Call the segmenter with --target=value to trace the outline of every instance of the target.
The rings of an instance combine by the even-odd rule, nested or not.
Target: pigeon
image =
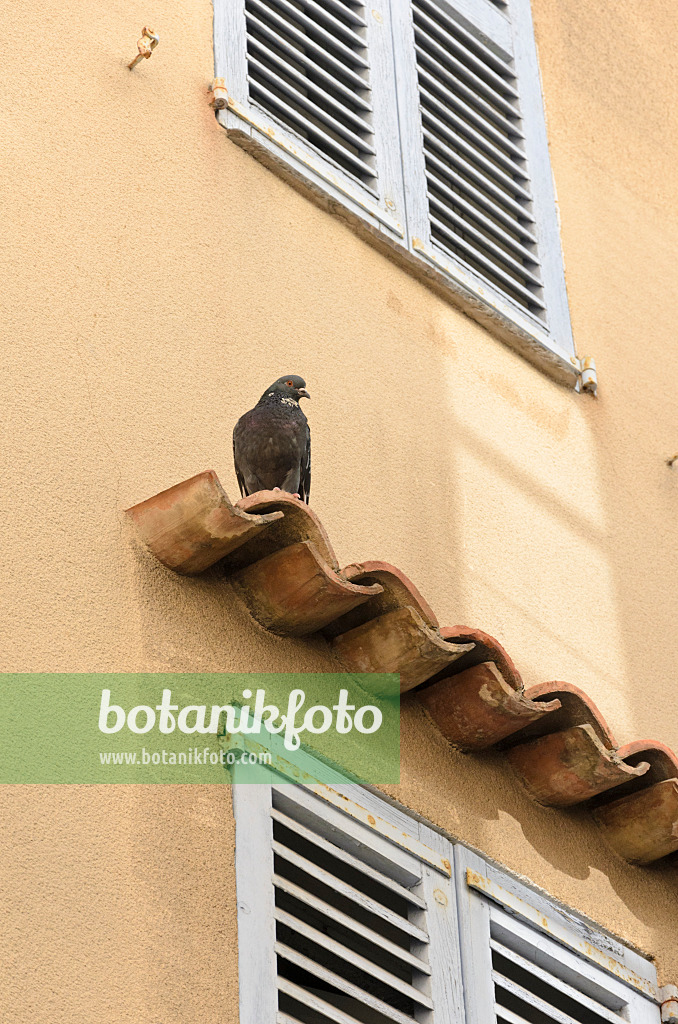
[[[243,497],[261,490],[279,489],[296,496],[309,503],[311,473],[310,466],[310,430],[306,417],[300,407],[299,399],[310,396],[301,377],[291,374],[278,378],[263,394],[255,407],[240,417],[233,431],[234,458],[237,480]]]

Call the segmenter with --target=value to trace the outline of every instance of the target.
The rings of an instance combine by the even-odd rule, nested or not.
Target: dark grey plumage
[[[300,398],[309,396],[303,379],[296,375],[288,375],[280,378],[266,390],[255,407],[240,417],[234,429],[233,438],[234,460],[239,487],[243,496],[262,490],[276,488],[295,494],[308,503],[310,492],[311,469],[310,431],[307,420],[299,405]]]

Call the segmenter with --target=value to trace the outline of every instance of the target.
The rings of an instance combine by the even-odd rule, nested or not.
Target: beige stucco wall
[[[2,352],[4,597],[4,670],[299,670],[329,667],[321,643],[274,639],[252,623],[225,584],[175,578],[135,548],[119,513],[127,506],[210,466],[234,495],[230,433],[235,420],[279,373],[298,372],[309,382],[314,450],[313,503],[344,562],[376,557],[395,563],[415,580],[444,624],[467,623],[499,637],[530,684],[560,678],[584,687],[607,716],[620,742],[649,735],[678,749],[678,696],[675,686],[678,474],[664,463],[677,449],[678,350],[674,309],[678,182],[672,48],[678,14],[669,0],[630,0],[613,11],[583,0],[533,0],[575,335],[580,354],[595,355],[602,384],[598,401],[561,389],[226,139],[206,101],[212,66],[209,2],[41,2],[27,6],[4,2],[0,289],[5,341]],[[227,787],[4,788],[0,878],[8,900],[1,1017],[6,1022],[236,1022],[237,1008],[230,796]],[[497,754],[474,759],[449,751],[412,703],[403,712],[403,782],[396,794],[405,803],[656,956],[662,982],[678,981],[675,857],[650,870],[630,868],[610,854],[585,814],[541,810],[527,799]],[[158,29],[162,43],[151,61],[128,73],[142,23]]]

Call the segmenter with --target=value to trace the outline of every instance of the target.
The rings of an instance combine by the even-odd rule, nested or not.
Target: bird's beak
[[[299,390],[299,398],[301,398],[305,397],[309,399],[311,397],[307,390],[303,388]]]

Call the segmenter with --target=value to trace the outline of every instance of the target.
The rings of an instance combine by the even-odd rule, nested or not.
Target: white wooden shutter
[[[410,248],[446,277],[472,305],[494,309],[539,343],[548,346],[567,362],[573,349],[529,0],[392,0],[409,240]]]
[[[384,1024],[391,1023],[462,1024],[463,1012],[455,892],[450,870],[448,842],[375,797],[360,790],[360,804],[349,798],[357,787],[249,786],[234,786],[236,825],[236,863],[239,917],[240,995],[241,1024]]]
[[[219,120],[238,142],[281,164],[297,179],[338,201],[375,229],[401,242],[404,237],[402,170],[399,158],[397,112],[393,87],[394,75],[389,0],[375,0],[368,5],[350,0],[215,0],[215,65],[217,77],[224,78],[229,97],[229,107],[219,112]]]
[[[269,785],[234,785],[241,1024],[593,1024],[661,1024],[656,971],[649,961],[463,847],[455,845],[359,786],[289,785],[271,770]]]
[[[456,856],[463,965],[468,1024],[619,1024],[659,1024],[660,1014],[656,999],[656,978],[652,966],[645,960],[599,932],[561,914],[554,905],[521,886],[464,849],[456,847]],[[508,890],[497,883],[497,877],[511,886]]]

